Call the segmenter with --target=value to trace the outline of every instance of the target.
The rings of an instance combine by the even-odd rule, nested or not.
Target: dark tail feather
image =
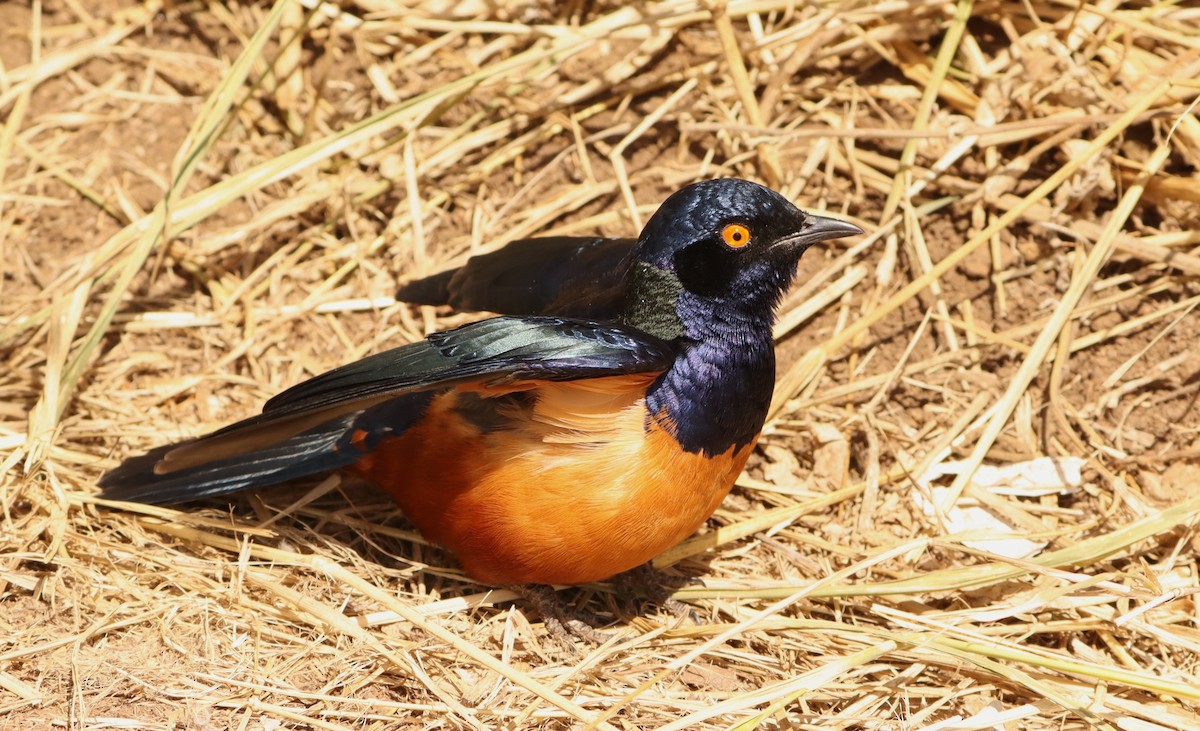
[[[167,453],[180,445],[176,444],[158,447],[143,455],[127,460],[114,470],[104,475],[99,482],[101,498],[161,505],[168,505],[223,495],[251,488],[269,486],[292,479],[333,470],[353,463],[363,457],[364,451],[352,442],[350,426],[357,414],[351,414],[324,424],[266,448],[204,464],[160,474],[153,469]]]
[[[514,316],[540,315],[561,316],[605,320],[615,319],[622,311],[624,299],[624,279],[630,263],[634,240],[586,237],[546,237],[515,241],[496,251],[472,257],[461,267],[405,283],[397,292],[397,300],[421,304],[447,304],[459,310],[487,311]]]
[[[434,305],[441,305],[448,304],[451,298],[450,287],[451,281],[459,269],[451,269],[424,278],[411,281],[401,285],[396,296],[398,300],[415,304]]]

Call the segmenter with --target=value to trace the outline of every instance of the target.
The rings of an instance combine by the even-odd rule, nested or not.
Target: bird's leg
[[[575,638],[599,645],[611,639],[607,633],[601,632],[576,617],[570,616],[570,611],[560,600],[557,593],[551,586],[542,584],[523,584],[510,587],[531,605],[540,614],[547,629],[556,640],[572,652],[577,652],[574,643]]]
[[[690,585],[704,585],[702,579],[679,576],[665,573],[648,562],[613,577],[611,581],[619,596],[632,597],[657,604],[682,619],[687,618],[699,625],[699,619],[691,607],[676,599],[672,595],[675,590]]]

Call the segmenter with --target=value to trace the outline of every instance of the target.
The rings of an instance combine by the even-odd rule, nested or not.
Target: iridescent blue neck
[[[677,342],[680,352],[671,368],[653,383],[647,394],[647,409],[651,418],[665,415],[673,426],[678,440],[686,451],[707,454],[720,454],[732,447],[739,448],[752,441],[764,425],[771,399],[775,374],[775,357],[772,333],[773,316],[770,311],[748,312],[699,299],[691,300],[685,292],[679,305],[689,311],[681,317],[689,332]]]

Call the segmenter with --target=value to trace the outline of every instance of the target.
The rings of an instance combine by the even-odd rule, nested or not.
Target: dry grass
[[[0,518],[0,728],[430,728],[1198,729],[1200,722],[1198,346],[1200,154],[1200,10],[1184,2],[793,3],[664,1],[647,10],[574,1],[542,8],[510,3],[178,4],[67,0],[0,6]],[[463,320],[466,316],[394,304],[394,281],[459,262],[466,253],[542,232],[632,233],[668,192],[688,181],[728,174],[767,181],[804,206],[852,217],[869,236],[809,254],[779,324],[781,367],[774,414],[756,458],[708,529],[658,560],[705,583],[679,592],[700,623],[650,611],[635,617],[601,585],[562,593],[614,639],[570,657],[508,595],[467,581],[378,494],[337,477],[245,498],[236,509],[116,509],[93,498],[95,478],[125,455],[247,416],[279,388],[349,359]],[[1045,455],[1079,484],[990,490],[982,478]]]

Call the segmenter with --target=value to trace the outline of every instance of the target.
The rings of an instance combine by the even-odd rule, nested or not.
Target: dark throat
[[[761,307],[745,308],[746,299],[705,296],[688,290],[675,273],[643,263],[636,263],[639,270],[627,295],[624,323],[674,343],[680,352],[671,368],[652,384],[647,395],[648,420],[662,419],[687,452],[715,455],[749,444],[761,430],[769,408],[775,375],[775,356],[771,330],[773,323],[773,298],[767,297]]]
[[[671,368],[652,384],[647,394],[648,419],[664,419],[685,451],[710,455],[722,454],[732,447],[737,449],[753,441],[761,430],[769,410],[775,374],[775,356],[769,321],[764,328],[761,323],[727,327],[733,323],[725,320],[710,336],[697,340],[685,340],[680,343],[680,352]]]

